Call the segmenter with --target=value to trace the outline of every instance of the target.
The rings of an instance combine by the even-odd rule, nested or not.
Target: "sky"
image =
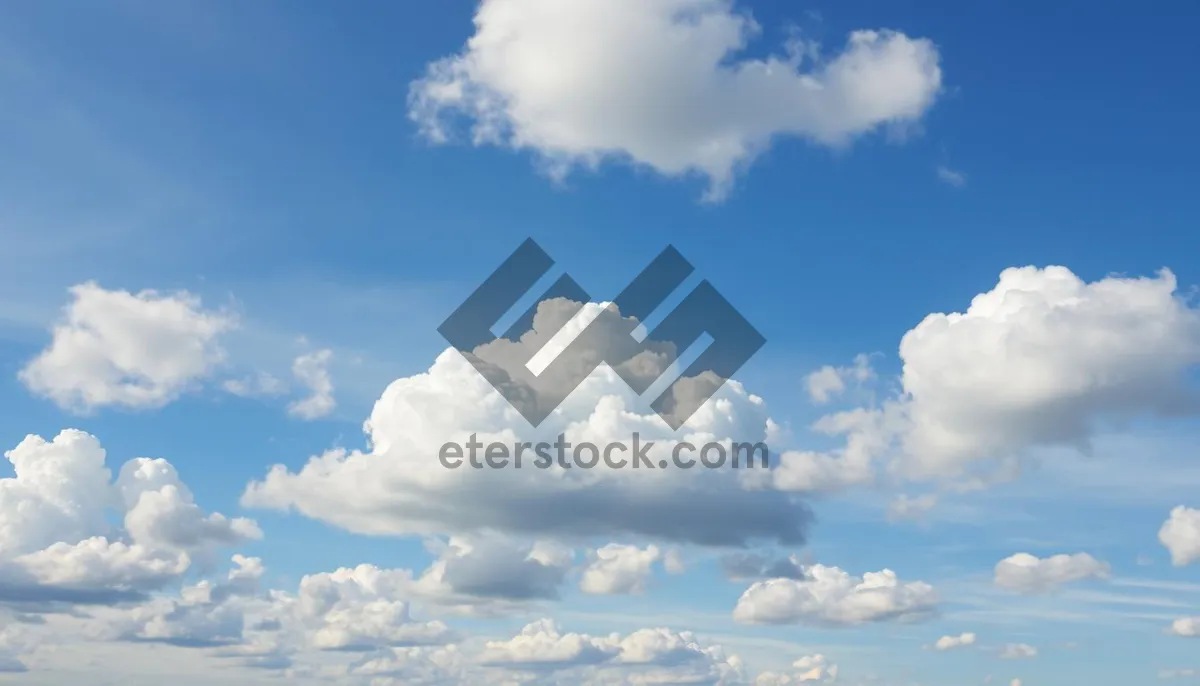
[[[0,445],[0,684],[395,684],[1005,686],[1200,682],[1200,375],[1200,309],[1194,121],[1200,105],[1193,4],[1167,1],[1140,13],[1116,3],[787,2],[772,0],[455,0],[437,3],[116,1],[0,4]],[[535,352],[557,351],[669,245],[730,303],[767,342],[676,432],[618,375],[679,376],[673,350],[632,353],[618,336],[577,345],[601,364],[535,428],[437,331],[442,322],[528,237],[589,294],[590,302],[541,301],[530,331],[469,351],[520,390]],[[650,436],[660,456],[679,442],[764,442],[771,451],[767,469],[445,468],[437,453],[448,440],[535,441],[559,434],[600,444]]]

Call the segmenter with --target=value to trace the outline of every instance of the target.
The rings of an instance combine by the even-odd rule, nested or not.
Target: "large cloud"
[[[276,464],[262,480],[249,485],[242,499],[246,506],[291,509],[361,534],[427,534],[493,531],[564,538],[633,536],[714,545],[739,545],[762,538],[801,544],[811,515],[805,505],[787,494],[757,488],[748,475],[762,467],[733,469],[731,460],[721,469],[658,467],[671,456],[671,446],[683,439],[698,447],[709,441],[753,443],[766,440],[769,424],[763,401],[732,380],[677,433],[649,410],[610,367],[600,367],[535,431],[456,350],[442,353],[427,373],[394,381],[376,404],[366,426],[370,450],[336,450],[314,457],[296,473]],[[473,434],[481,444],[552,441],[562,432],[571,444],[624,442],[631,452],[614,456],[630,460],[624,468],[614,469],[601,460],[596,468],[538,468],[528,452],[521,468],[475,468],[466,462],[451,470],[438,461],[441,447],[450,440],[465,446]],[[476,350],[476,354],[499,369],[519,365],[551,340],[576,309],[564,301],[545,301],[540,305],[531,330],[518,341],[501,340]],[[658,372],[653,352],[628,359],[620,356],[630,345],[615,340],[603,358]],[[654,441],[649,464],[635,467],[631,439],[636,432],[642,444]]]
[[[234,326],[234,319],[225,313],[202,310],[200,299],[186,292],[163,294],[150,290],[134,293],[118,290],[110,291],[90,282],[71,288],[72,302],[66,307],[63,319],[54,328],[51,344],[19,373],[20,379],[32,392],[47,397],[65,409],[86,413],[106,405],[137,409],[153,409],[169,403],[206,376],[225,358],[218,344],[218,335]]]
[[[1014,477],[1020,460],[1037,448],[1065,446],[1087,449],[1093,433],[1104,424],[1148,417],[1169,417],[1200,410],[1199,398],[1187,375],[1200,361],[1200,312],[1178,293],[1175,276],[1165,269],[1153,278],[1108,277],[1088,283],[1062,266],[1013,268],[1004,270],[994,288],[973,298],[964,312],[930,314],[902,338],[899,349],[903,367],[900,392],[880,406],[844,410],[822,417],[813,427],[820,433],[844,437],[844,447],[828,452],[788,452],[781,456],[779,469],[771,472],[774,487],[799,493],[870,483],[883,463],[889,476],[901,479],[958,478],[962,487],[973,488]]]
[[[483,0],[475,16],[475,32],[461,53],[431,64],[425,77],[412,85],[410,114],[427,137],[438,143],[451,137],[456,115],[469,119],[474,142],[532,150],[559,176],[575,165],[594,166],[609,157],[630,160],[665,175],[702,174],[710,180],[710,199],[725,194],[737,168],[746,165],[777,136],[794,136],[837,147],[885,125],[916,123],[933,104],[942,86],[939,52],[930,41],[887,30],[854,31],[840,52],[819,57],[818,45],[794,39],[785,54],[758,59],[737,56],[760,29],[747,14],[734,9],[732,0]]]
[[[931,314],[901,339],[900,354],[904,364],[902,382],[909,399],[905,409],[909,420],[903,437],[907,467],[919,473],[952,471],[964,462],[1013,453],[1033,445],[1086,444],[1096,421],[1196,410],[1196,396],[1184,386],[1184,371],[1200,362],[1200,314],[1176,293],[1176,278],[1166,269],[1153,278],[1108,277],[1088,284],[1064,267],[1030,267],[1005,269],[992,291],[975,296],[965,313]]]

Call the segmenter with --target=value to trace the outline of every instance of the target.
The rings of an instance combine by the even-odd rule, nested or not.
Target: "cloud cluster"
[[[45,603],[105,603],[138,596],[181,576],[195,560],[208,560],[216,548],[233,546],[262,536],[254,521],[202,512],[170,463],[160,459],[137,458],[125,463],[114,482],[105,464],[106,453],[92,435],[67,429],[50,441],[31,435],[4,455],[13,465],[15,477],[0,480],[0,598],[10,602]],[[109,526],[108,514],[120,514],[121,527]]]
[[[410,90],[410,115],[427,139],[442,143],[453,137],[459,118],[469,122],[471,139],[478,145],[489,144],[533,151],[552,173],[560,177],[576,166],[593,167],[610,158],[630,161],[669,176],[697,173],[709,178],[709,199],[720,199],[728,190],[737,169],[748,164],[777,137],[792,136],[829,146],[844,146],[857,137],[885,127],[917,123],[934,103],[942,88],[940,56],[932,41],[887,30],[853,31],[840,51],[823,55],[817,44],[794,38],[782,54],[756,59],[739,55],[760,30],[748,14],[734,9],[732,0],[586,0],[565,5],[553,0],[484,0],[475,14],[475,32],[459,54],[434,62]]]
[[[69,612],[77,606],[105,606],[138,601],[178,580],[192,568],[203,569],[213,561],[216,550],[261,538],[261,532],[254,521],[203,512],[171,464],[161,459],[135,458],[123,464],[115,480],[106,465],[106,453],[96,438],[79,430],[65,430],[50,441],[32,435],[4,454],[13,467],[14,477],[0,479],[0,603],[24,613]],[[162,619],[145,623],[148,638],[168,638],[170,629]]]

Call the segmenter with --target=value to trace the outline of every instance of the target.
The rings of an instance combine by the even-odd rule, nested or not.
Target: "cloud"
[[[777,468],[769,473],[772,487],[783,491],[803,493],[834,492],[871,483],[875,478],[873,461],[887,446],[887,428],[884,423],[888,416],[872,410],[857,409],[824,416],[811,427],[817,432],[831,436],[843,436],[845,441],[843,448],[826,452],[791,450],[783,451],[777,461]]]
[[[48,398],[64,409],[83,414],[108,406],[140,410],[165,406],[208,376],[225,358],[218,344],[219,335],[235,326],[235,320],[227,313],[202,310],[200,299],[188,293],[163,294],[149,289],[134,294],[123,290],[109,291],[90,281],[70,288],[72,302],[66,307],[61,321],[53,327],[51,344],[20,371],[19,378],[32,393]]]
[[[1174,620],[1168,630],[1168,634],[1181,637],[1195,637],[1200,636],[1200,616],[1194,617],[1181,618]]]
[[[903,364],[899,392],[881,405],[828,414],[813,425],[818,432],[844,436],[845,447],[826,452],[785,453],[773,475],[776,488],[798,491],[825,490],[873,482],[881,465],[889,477],[900,480],[959,480],[958,490],[980,488],[1015,477],[1022,459],[1035,449],[1059,446],[1088,450],[1093,433],[1106,423],[1195,414],[1200,405],[1187,373],[1200,362],[1200,312],[1178,293],[1175,276],[1166,269],[1151,278],[1108,277],[1087,283],[1063,266],[1012,268],[1003,271],[995,288],[974,297],[965,312],[931,314],[901,338],[899,353]]]
[[[332,358],[332,350],[323,349],[297,358],[293,365],[293,373],[297,380],[310,391],[310,396],[294,402],[287,407],[290,415],[306,420],[313,420],[329,416],[336,408],[336,401],[333,395],[334,387],[327,367]]]
[[[449,539],[439,552],[439,557],[422,576],[415,590],[423,599],[443,605],[453,605],[464,611],[488,614],[501,611],[506,604],[531,600],[553,600],[559,597],[560,588],[573,565],[574,553],[570,550],[544,541],[526,545],[497,536],[477,537],[456,536]]]
[[[829,146],[842,146],[879,128],[917,123],[935,102],[943,84],[939,52],[931,41],[888,30],[852,31],[842,51],[822,56],[816,44],[793,40],[784,54],[755,59],[738,55],[761,30],[746,12],[735,10],[730,0],[586,0],[566,6],[552,0],[484,0],[475,14],[475,32],[460,53],[430,64],[427,73],[410,88],[410,115],[426,138],[439,144],[452,138],[459,118],[469,122],[472,142],[533,151],[550,171],[561,178],[573,167],[595,167],[607,159],[626,160],[670,177],[696,173],[709,179],[709,199],[719,199],[728,191],[737,170],[746,166],[776,138],[790,136]]]
[[[1170,552],[1173,564],[1177,566],[1185,566],[1200,558],[1200,510],[1179,506],[1172,509],[1169,519],[1161,526],[1158,536],[1160,541]]]
[[[115,482],[105,464],[106,454],[96,438],[81,431],[65,430],[51,441],[32,435],[4,455],[13,465],[15,477],[0,479],[0,600],[29,604],[35,609],[47,603],[107,604],[135,599],[180,577],[196,560],[207,561],[217,548],[239,544],[262,537],[254,521],[202,512],[170,463],[160,459],[137,458],[124,464]],[[119,514],[120,528],[108,524],[110,512]]]
[[[583,568],[580,583],[580,590],[590,594],[635,594],[644,592],[647,581],[651,574],[653,565],[661,560],[663,555],[657,546],[651,545],[643,549],[636,546],[613,544],[609,544],[592,552],[591,558]]]
[[[776,624],[805,623],[819,625],[846,626],[892,620],[925,618],[936,610],[937,598],[933,587],[923,582],[902,583],[891,569],[855,577],[836,567],[813,565],[807,569],[807,579],[773,579],[756,582],[743,593],[734,610],[733,617],[737,622],[753,624]]]
[[[799,658],[792,665],[793,673],[785,673],[767,672],[759,674],[754,682],[754,686],[792,686],[797,684],[830,683],[836,681],[839,670],[837,664],[831,664],[823,654],[816,654]]]
[[[662,469],[657,466],[680,440],[700,445],[710,441],[760,442],[766,439],[768,419],[763,401],[732,380],[692,416],[682,431],[674,432],[610,367],[600,366],[535,430],[457,350],[447,349],[426,373],[394,381],[384,392],[365,424],[370,450],[334,450],[315,457],[296,472],[276,464],[262,480],[249,484],[241,502],[247,506],[296,511],[354,532],[373,534],[461,534],[499,531],[536,537],[566,539],[637,537],[705,545],[741,545],[749,541],[766,540],[792,545],[802,542],[811,516],[806,505],[791,495],[761,488],[747,479],[752,469]],[[438,461],[444,444],[451,441],[465,447],[473,438],[482,444],[553,443],[561,433],[573,447],[584,441],[600,446],[618,441],[631,450],[635,432],[651,461],[648,468],[630,453],[617,453],[630,463],[616,470],[601,462],[592,470],[576,466],[539,468],[528,453],[521,468],[474,468],[466,461],[452,469]],[[541,302],[531,330],[517,341],[501,340],[474,351],[500,371],[529,359],[528,349],[538,350],[577,310],[564,300]],[[627,360],[618,349],[597,351],[615,364],[637,363],[657,375],[656,358]]]
[[[960,188],[966,185],[967,181],[967,177],[965,173],[939,164],[936,170],[937,177],[942,182],[953,187]]]
[[[939,499],[937,494],[926,494],[913,498],[901,493],[888,504],[887,517],[889,521],[914,520],[920,519],[933,508],[937,505]]]
[[[1085,444],[1095,420],[1174,413],[1195,408],[1193,393],[1182,386],[1183,372],[1200,361],[1200,314],[1175,294],[1176,278],[1165,269],[1155,278],[1110,277],[1088,284],[1063,267],[1005,269],[994,289],[975,297],[965,313],[931,314],[902,338],[899,352],[904,363],[902,383],[908,398],[903,410],[908,420],[903,439],[908,468],[918,473],[946,473],[976,459],[1012,454],[1032,445]]]
[[[742,682],[742,662],[735,656],[727,656],[719,646],[703,644],[690,632],[678,633],[666,628],[642,629],[623,636],[616,634],[600,637],[576,633],[563,633],[552,620],[543,619],[524,627],[518,635],[503,641],[489,641],[477,659],[481,665],[535,675],[553,673],[561,678],[573,673],[576,680],[566,680],[561,683],[618,684],[714,683],[729,684]]]
[[[1087,553],[1067,554],[1060,554],[1042,559],[1027,553],[1018,553],[1002,560],[994,568],[994,582],[996,586],[1021,593],[1038,593],[1048,591],[1062,585],[1087,579],[1108,579],[1110,574],[1109,564],[1097,560]]]
[[[1005,646],[1000,655],[1001,659],[1030,659],[1038,656],[1038,650],[1034,647],[1027,644],[1019,643],[1014,644],[1010,643]]]
[[[811,400],[816,404],[825,404],[846,390],[848,380],[861,384],[874,378],[875,373],[870,364],[870,356],[863,354],[856,356],[852,366],[844,367],[824,366],[808,375],[805,379],[805,386]]]
[[[937,640],[933,647],[938,651],[945,651],[973,645],[976,643],[976,634],[968,632],[955,636],[943,636]]]
[[[287,385],[281,380],[266,372],[259,372],[258,374],[238,379],[230,379],[223,382],[221,387],[231,394],[248,398],[278,396],[287,392]]]

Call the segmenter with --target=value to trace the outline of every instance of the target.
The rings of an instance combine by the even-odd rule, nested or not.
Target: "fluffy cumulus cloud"
[[[949,635],[943,636],[937,640],[933,646],[936,651],[945,651],[975,645],[977,637],[974,633],[967,632],[956,636]]]
[[[734,469],[732,458],[720,469],[678,469],[670,461],[673,445],[766,441],[769,424],[764,402],[731,380],[676,433],[646,405],[611,367],[600,366],[535,430],[456,349],[447,349],[426,373],[394,381],[383,393],[365,425],[369,438],[369,450],[333,450],[315,457],[295,472],[277,464],[263,479],[249,485],[242,499],[247,506],[294,510],[355,532],[373,534],[462,534],[495,531],[560,539],[627,536],[711,545],[736,545],[761,539],[793,544],[803,542],[810,518],[808,507],[791,495],[762,487],[751,478],[758,467]],[[577,311],[573,303],[551,299],[540,304],[531,329],[517,341],[502,339],[476,349],[475,354],[515,384],[527,359],[543,348]],[[555,442],[561,433],[573,447],[585,441],[601,448],[618,441],[628,450],[612,454],[625,465],[616,469],[600,459],[592,469],[577,465],[573,457],[574,447],[564,449],[566,467],[560,465],[556,448],[548,448],[553,460],[540,467],[533,450],[526,450],[519,468],[515,456],[517,443]],[[628,339],[599,342],[595,354],[656,378],[666,363],[652,351],[630,357]],[[510,447],[502,468],[492,468],[481,462],[485,450],[476,448],[476,467],[470,461],[471,438],[482,446],[495,442]],[[450,469],[440,458],[448,441],[463,447],[462,461]],[[636,458],[632,439],[636,433],[648,462]],[[591,453],[580,452],[586,466]]]
[[[732,616],[738,622],[756,624],[804,623],[821,626],[847,626],[891,620],[914,620],[927,617],[936,611],[937,597],[933,587],[923,582],[902,582],[893,571],[887,569],[855,577],[836,567],[814,565],[806,569],[806,579],[777,578],[757,582],[749,587],[738,600]]]
[[[574,166],[593,167],[609,157],[627,160],[670,176],[697,173],[710,179],[709,198],[718,198],[727,191],[735,173],[779,136],[796,136],[823,145],[840,146],[887,125],[902,126],[918,122],[934,103],[943,86],[939,52],[931,41],[888,30],[855,30],[838,50],[822,52],[816,44],[794,39],[779,54],[757,59],[740,55],[760,30],[748,13],[734,8],[733,0],[588,0],[566,4],[552,0],[483,0],[475,15],[475,32],[461,52],[431,64],[425,77],[411,85],[410,115],[428,138],[438,143],[451,139],[459,118],[468,121],[473,142],[533,151],[555,175],[563,175]]]
[[[115,480],[106,465],[106,453],[96,438],[82,431],[66,430],[51,440],[32,435],[4,454],[13,467],[14,477],[0,479],[0,604],[24,617],[25,626],[44,624],[41,613],[72,613],[77,606],[100,608],[140,601],[179,579],[199,562],[210,563],[216,550],[262,537],[254,521],[203,512],[172,466],[163,459],[136,458],[123,464]],[[146,616],[138,635],[148,640],[169,639],[178,623],[202,623],[213,632],[220,619],[166,611]],[[16,669],[21,663],[9,655],[8,666]],[[26,644],[18,652],[30,650]]]
[[[964,313],[931,314],[901,339],[900,354],[904,364],[902,382],[906,396],[903,440],[908,467],[918,473],[956,471],[964,462],[1015,453],[1034,445],[1086,443],[1096,421],[1195,410],[1195,397],[1183,384],[1185,371],[1200,362],[1200,313],[1176,292],[1176,278],[1166,269],[1153,278],[1108,277],[1088,284],[1063,266],[1013,268],[1003,271],[993,290],[976,296]]]
[[[1158,535],[1160,542],[1169,550],[1174,566],[1185,566],[1200,559],[1200,510],[1179,506],[1172,510],[1168,519],[1161,527]]]
[[[80,431],[66,430],[50,441],[32,435],[4,454],[13,466],[15,477],[0,480],[0,599],[34,605],[49,603],[109,603],[136,597],[181,576],[196,559],[209,558],[215,549],[259,538],[261,533],[253,521],[203,513],[171,465],[162,459],[137,458],[126,463],[114,482],[106,465],[106,453],[96,438]],[[121,526],[110,526],[109,514],[119,514]]]
[[[554,674],[562,680],[553,683],[624,684],[657,684],[680,683],[733,684],[745,683],[743,663],[737,656],[727,655],[720,646],[703,644],[690,632],[678,633],[666,628],[643,629],[624,635],[593,636],[579,633],[563,633],[553,621],[544,619],[526,626],[519,634],[508,640],[488,642],[477,661],[484,666],[533,675]]]
[[[141,409],[157,408],[169,403],[210,374],[225,356],[218,343],[219,335],[235,326],[233,318],[227,313],[203,310],[200,299],[186,292],[166,294],[150,290],[133,293],[121,290],[108,290],[89,282],[71,288],[72,299],[59,323],[53,327],[51,344],[20,371],[19,377],[28,389],[70,410],[84,413],[108,406]]]
[[[647,581],[651,574],[653,566],[662,559],[663,554],[657,546],[651,545],[643,549],[636,546],[609,544],[593,552],[591,558],[584,568],[580,582],[580,587],[585,593],[596,594],[627,594],[644,592]]]
[[[996,586],[1021,593],[1038,593],[1052,590],[1062,585],[1089,579],[1107,579],[1111,573],[1109,565],[1096,559],[1087,553],[1067,554],[1058,554],[1043,559],[1027,553],[1018,553],[1002,560],[996,564],[994,571],[994,582]]]
[[[1178,291],[1175,276],[1165,269],[1153,277],[1110,276],[1088,283],[1062,266],[1006,268],[993,289],[975,296],[963,312],[931,314],[903,336],[898,350],[903,367],[898,391],[879,405],[836,412],[822,417],[812,426],[816,432],[843,438],[843,447],[824,452],[784,451],[771,475],[776,488],[799,492],[830,490],[871,483],[882,475],[901,480],[957,480],[956,488],[978,488],[1015,477],[1022,459],[1038,448],[1065,446],[1086,449],[1094,432],[1108,423],[1194,413],[1200,406],[1188,374],[1200,361],[1200,312]],[[832,373],[824,373],[823,393],[836,390]]]

